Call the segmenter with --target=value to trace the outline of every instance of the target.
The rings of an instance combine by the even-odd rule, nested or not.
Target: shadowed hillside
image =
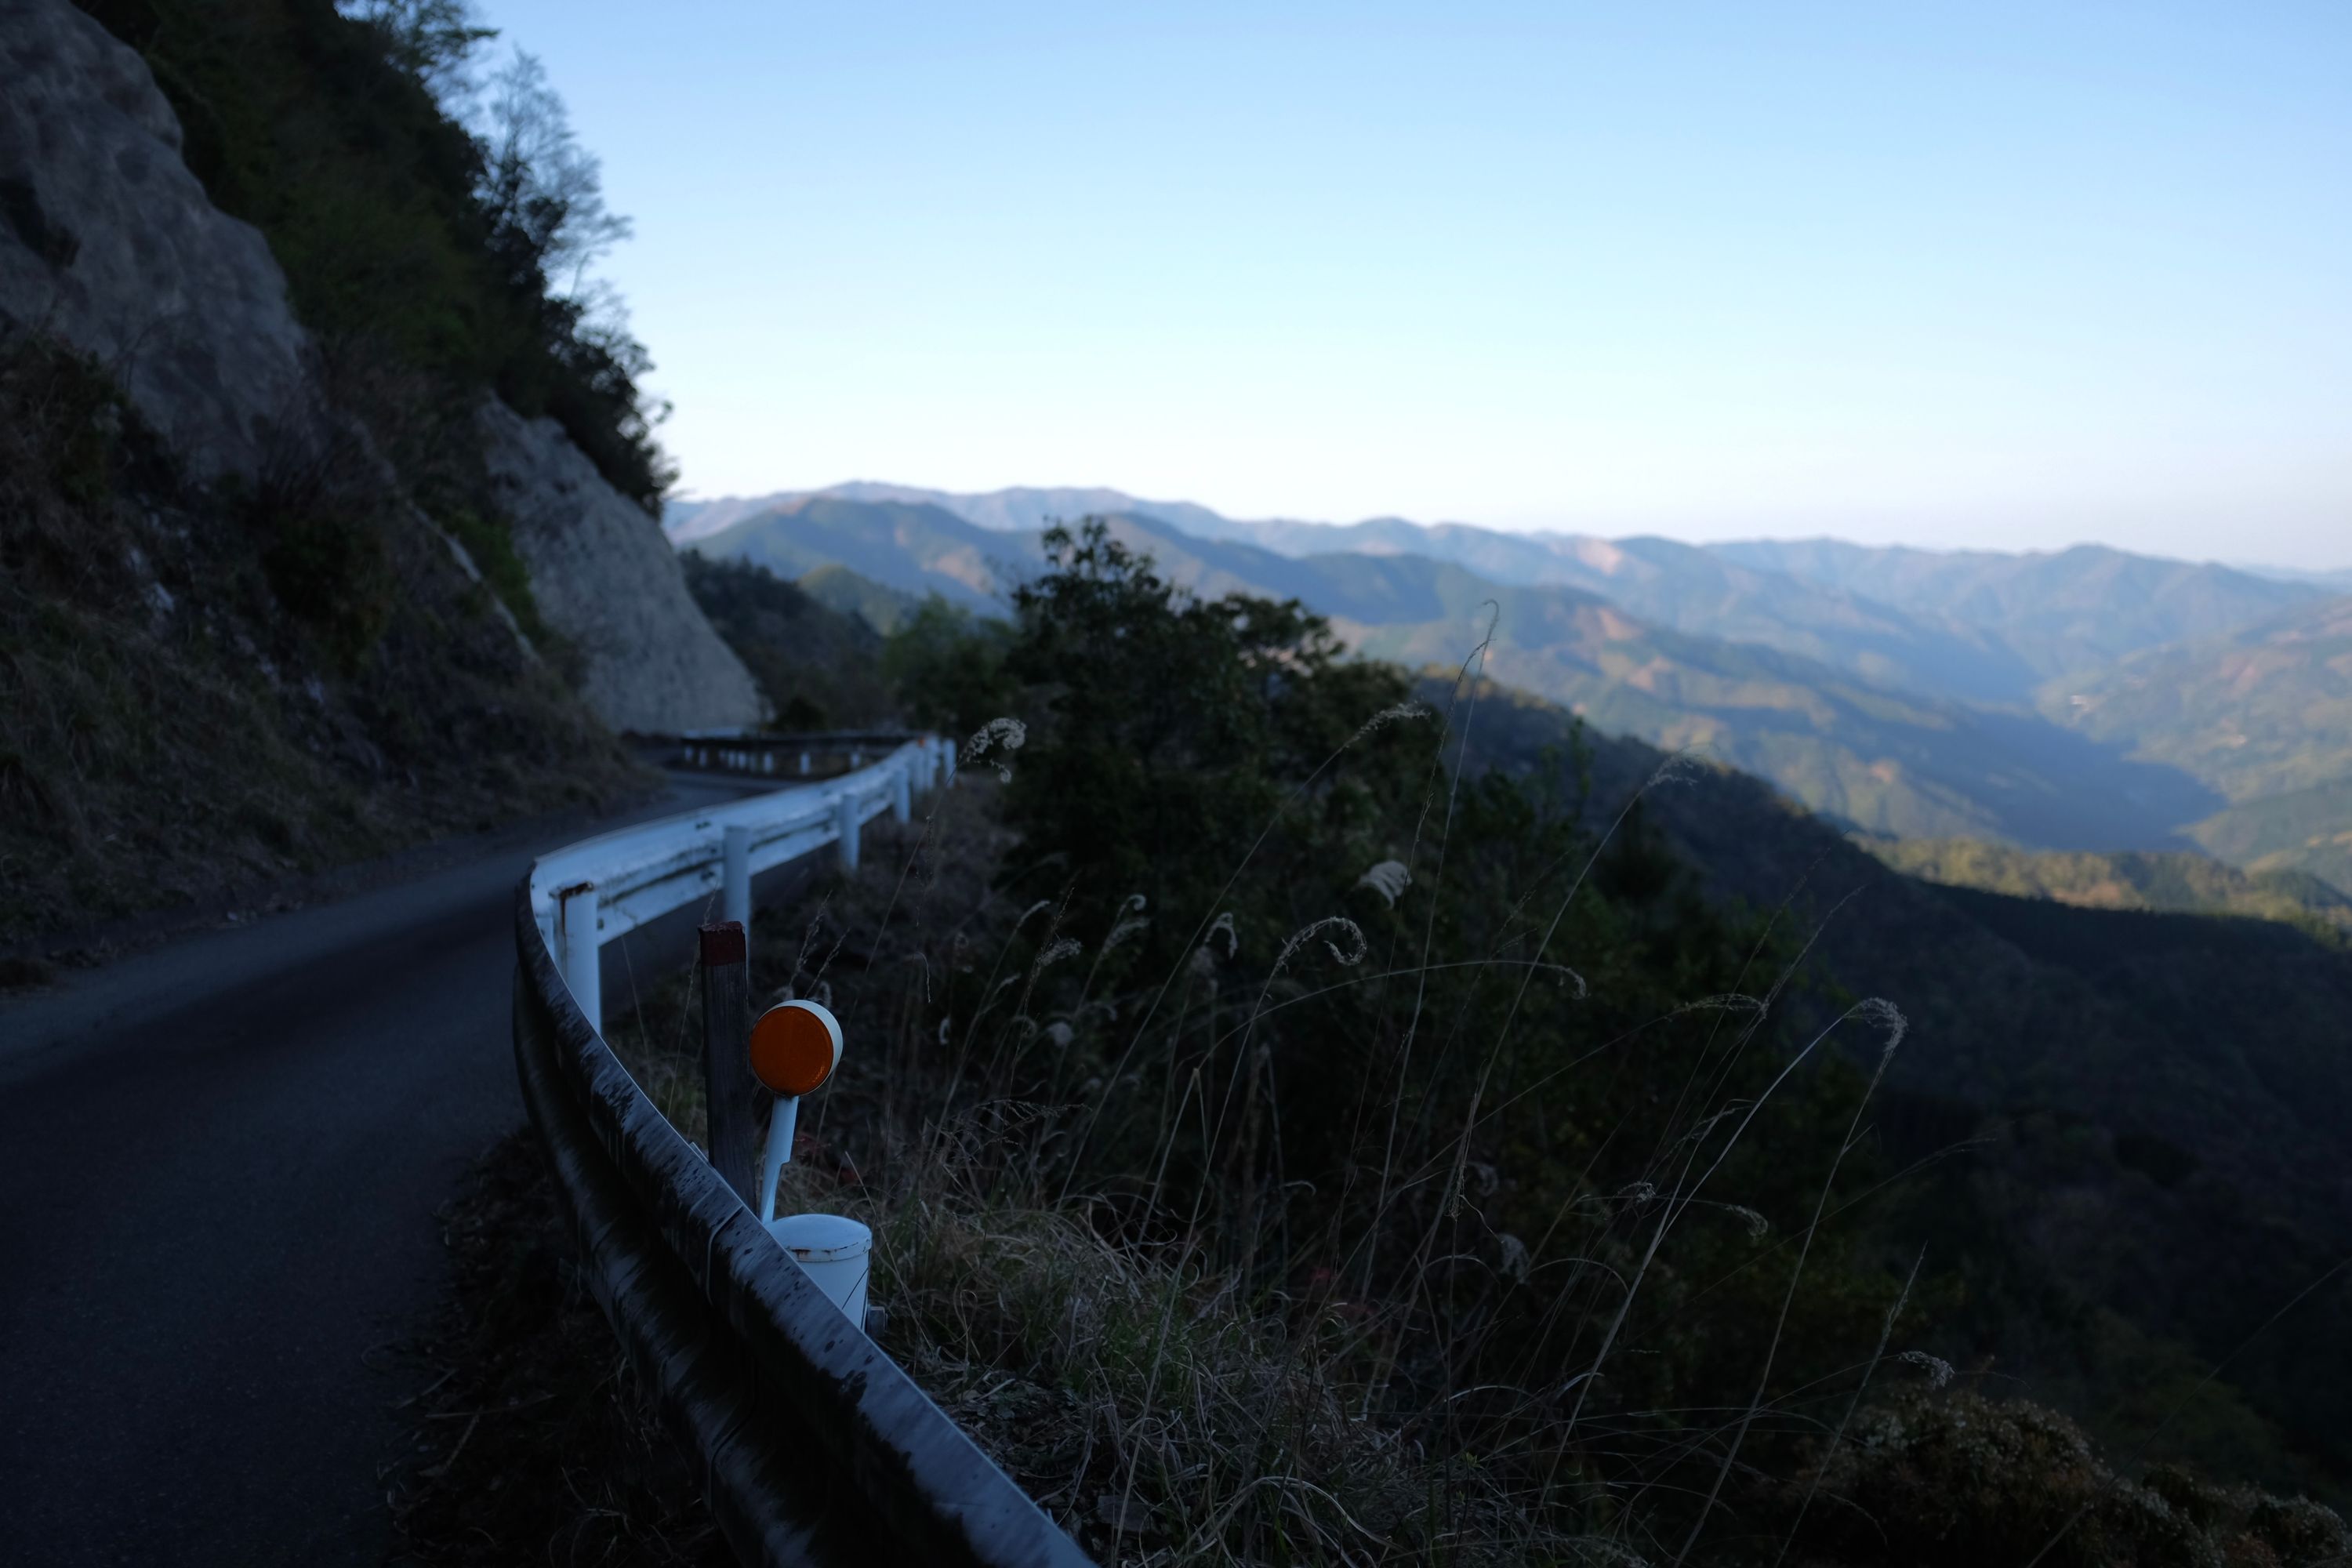
[[[2352,1251],[2352,1060],[2342,1049],[2344,1020],[2352,1017],[2352,954],[2289,923],[2083,907],[1913,881],[1747,777],[1704,769],[1643,797],[1643,815],[1664,829],[1715,889],[1796,921],[1818,966],[1846,992],[1896,999],[1914,1026],[1891,1080],[1907,1096],[1880,1123],[1898,1160],[1931,1159],[1921,1224],[1951,1220],[1933,1184],[1952,1182],[1998,1219],[1990,1228],[1936,1243],[1969,1278],[1975,1337],[1952,1352],[2076,1388],[2094,1421],[2111,1432],[2145,1431],[2191,1393],[2202,1365],[2170,1363],[2138,1336],[2179,1340],[2208,1365],[2236,1353],[2225,1378],[2344,1488],[2352,1484],[2352,1454],[2331,1392],[2352,1382],[2352,1287],[2338,1279],[2267,1331],[2263,1322]],[[1490,690],[1468,717],[1472,755],[1517,773],[1541,770],[1570,743],[1567,717],[1512,693]],[[1594,800],[1611,809],[1657,770],[1660,754],[1631,741],[1591,742]],[[2181,1418],[2221,1453],[2252,1440],[2219,1407]]]

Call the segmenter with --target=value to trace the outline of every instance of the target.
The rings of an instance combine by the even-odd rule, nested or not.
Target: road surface
[[[522,1121],[509,1037],[515,883],[546,844],[510,846],[419,879],[194,939],[69,977],[58,990],[0,1002],[0,1564],[324,1564],[380,1563],[392,1544],[383,1478],[401,1455],[395,1403],[414,1390],[389,1345],[425,1322],[444,1285],[446,1267],[434,1216],[471,1160]],[[746,792],[725,783],[674,777],[671,797],[635,817],[696,808]],[[608,1001],[624,1006],[627,983],[617,948],[607,952]],[[571,829],[564,841],[622,824],[626,817]]]

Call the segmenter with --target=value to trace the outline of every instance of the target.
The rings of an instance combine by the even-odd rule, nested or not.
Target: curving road
[[[493,845],[471,861],[395,886],[187,941],[71,977],[57,991],[0,1002],[0,1564],[328,1564],[381,1563],[391,1545],[384,1477],[399,1458],[394,1403],[412,1391],[383,1351],[427,1314],[443,1285],[446,1264],[434,1217],[469,1161],[521,1121],[509,1033],[514,887],[534,855],[600,828],[704,805],[748,792],[722,782],[676,777],[667,801],[546,843]],[[628,942],[606,950],[607,988],[625,992]],[[679,942],[676,928],[646,933],[647,944]]]

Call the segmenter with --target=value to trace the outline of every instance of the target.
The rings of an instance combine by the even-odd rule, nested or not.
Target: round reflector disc
[[[753,1025],[748,1047],[754,1075],[773,1092],[797,1096],[811,1093],[827,1080],[839,1062],[843,1031],[831,1011],[814,1001],[793,1000],[771,1007]]]

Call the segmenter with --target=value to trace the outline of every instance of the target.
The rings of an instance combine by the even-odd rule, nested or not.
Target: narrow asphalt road
[[[332,1564],[381,1563],[391,1544],[384,1479],[402,1441],[394,1408],[414,1380],[387,1347],[425,1319],[446,1277],[435,1216],[470,1160],[522,1121],[509,1044],[513,887],[542,845],[510,847],[419,879],[188,941],[72,977],[60,990],[0,1003],[0,1564]],[[697,807],[745,792],[718,782],[683,781],[640,818]]]

